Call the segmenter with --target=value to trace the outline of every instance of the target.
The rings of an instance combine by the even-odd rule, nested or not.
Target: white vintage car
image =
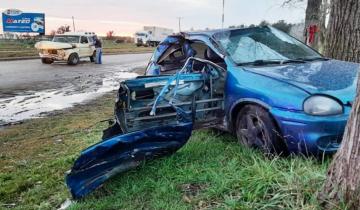
[[[66,32],[68,33],[55,35],[52,41],[40,41],[35,44],[35,48],[38,49],[39,53],[42,63],[46,64],[50,64],[56,61],[66,61],[70,65],[75,65],[79,63],[80,59],[81,58],[89,57],[91,62],[94,62],[95,58],[95,49],[93,37],[96,35],[92,32]]]

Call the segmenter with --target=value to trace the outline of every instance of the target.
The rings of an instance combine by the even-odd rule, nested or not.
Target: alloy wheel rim
[[[250,147],[253,147],[258,148],[264,151],[267,151],[269,140],[270,139],[269,134],[266,128],[264,123],[258,115],[252,114],[247,114],[240,120],[240,124],[238,134],[240,138],[241,143],[242,143]]]

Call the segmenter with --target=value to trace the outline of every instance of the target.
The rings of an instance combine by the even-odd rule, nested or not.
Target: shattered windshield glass
[[[250,28],[246,29],[232,30],[216,33],[214,37],[226,51],[236,64],[243,64],[250,63],[261,60],[278,60],[301,59],[310,59],[322,57],[322,56],[302,43],[283,32],[271,27],[263,27],[261,28]]]
[[[61,35],[59,36],[55,36],[53,39],[54,42],[71,43],[79,43],[79,41],[80,37],[78,36],[69,36]]]

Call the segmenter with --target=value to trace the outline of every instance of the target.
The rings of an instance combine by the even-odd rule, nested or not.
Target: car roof
[[[60,35],[64,35],[79,36],[95,36],[95,33],[93,32],[65,32],[64,34],[60,34]]]

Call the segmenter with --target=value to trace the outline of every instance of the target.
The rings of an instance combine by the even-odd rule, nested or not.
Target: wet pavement
[[[0,62],[0,126],[21,121],[27,119],[41,117],[52,111],[59,110],[71,107],[76,104],[82,103],[108,92],[118,89],[120,81],[135,77],[139,74],[142,74],[151,54],[130,54],[126,55],[118,55],[104,56],[104,64],[100,65],[93,64],[86,60],[82,61],[78,66],[69,66],[64,63],[56,63],[49,65],[43,64],[38,60],[31,60]]]

